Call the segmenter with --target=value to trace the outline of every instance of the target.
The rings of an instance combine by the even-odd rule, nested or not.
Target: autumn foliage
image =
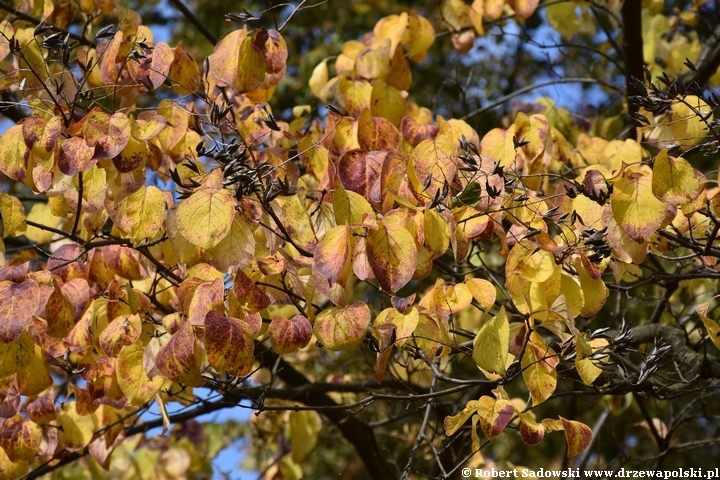
[[[516,466],[523,461],[498,452],[551,441],[555,452],[528,468],[586,467],[592,447],[597,468],[615,460],[594,440],[608,415],[620,419],[635,409],[663,456],[672,456],[671,430],[685,443],[689,431],[664,426],[662,400],[717,394],[719,329],[711,302],[718,289],[720,202],[716,171],[700,171],[691,160],[700,150],[715,156],[719,137],[713,114],[717,99],[692,82],[665,76],[654,52],[618,120],[627,128],[614,139],[572,123],[569,112],[544,99],[529,110],[513,112],[502,125],[480,134],[467,119],[443,118],[412,97],[413,70],[440,41],[465,54],[493,22],[523,23],[537,14],[538,1],[446,1],[435,15],[404,12],[384,17],[361,39],[349,38],[304,81],[317,103],[274,111],[273,98],[292,62],[282,29],[306,12],[295,8],[281,27],[252,24],[249,12],[233,16],[237,28],[219,40],[208,58],[196,58],[185,45],[157,42],[138,14],[109,2],[14,2],[22,15],[8,15],[0,24],[3,104],[24,114],[0,136],[2,235],[0,285],[0,478],[34,478],[49,473],[124,479],[131,464],[169,479],[212,474],[212,459],[225,444],[219,427],[194,420],[205,413],[242,406],[262,413],[243,431],[251,440],[257,468],[267,478],[319,478],[311,453],[322,435],[342,437],[359,461],[336,460],[336,477],[406,478],[415,472],[446,479],[465,466]],[[587,3],[550,2],[546,22],[566,38],[596,32]],[[701,51],[671,45],[672,59],[663,66],[691,71]],[[657,9],[648,38],[660,37],[667,18]],[[611,14],[621,16],[619,3],[605,2]],[[567,407],[570,394],[586,407]],[[82,20],[86,26],[79,36],[72,27]],[[653,415],[645,402],[659,402]],[[108,28],[99,19],[116,18]]]

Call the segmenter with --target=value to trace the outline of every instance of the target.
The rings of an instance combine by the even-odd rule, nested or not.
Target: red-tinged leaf
[[[22,124],[23,130],[23,136],[27,147],[37,156],[44,158],[54,151],[58,139],[62,129],[62,118],[59,116],[54,116],[46,121],[39,117],[30,117]]]
[[[4,420],[0,425],[0,445],[12,462],[23,461],[29,461],[36,457],[41,441],[42,436],[41,427],[33,422],[24,419],[19,413],[12,417]]]
[[[338,171],[341,182],[346,189],[368,198],[372,187],[379,177],[383,166],[384,159],[388,152],[387,150],[382,152],[378,151],[367,152],[362,150],[352,150],[345,153],[340,160],[338,167]]]
[[[224,370],[234,374],[253,357],[254,340],[254,332],[248,324],[239,319],[225,316],[215,311],[210,311],[205,318],[205,334],[204,341],[209,363],[217,370]]]
[[[114,35],[112,39],[105,42],[98,47],[97,52],[100,65],[100,80],[107,85],[114,85],[118,82],[119,76],[119,66],[117,62],[124,36],[123,32],[120,28]]]
[[[48,269],[53,275],[58,276],[66,283],[74,278],[88,278],[88,266],[84,262],[83,252],[80,247],[74,244],[65,244],[57,249],[49,260],[47,265]]]
[[[578,455],[588,447],[592,441],[593,435],[592,430],[586,425],[580,422],[566,419],[560,416],[566,438],[568,448],[567,453],[568,458]]]
[[[482,396],[478,402],[477,412],[479,416],[482,430],[486,435],[491,440],[501,433],[510,422],[515,415],[515,411],[512,403],[508,400],[502,399],[498,399],[488,396]]]
[[[370,321],[370,312],[368,306],[361,302],[356,302],[344,308],[333,307],[326,309],[316,317],[314,325],[314,332],[318,339],[323,345],[331,350],[345,350],[353,348],[361,343],[365,337]]]
[[[124,113],[118,112],[111,115],[101,111],[94,111],[88,115],[83,128],[83,136],[87,145],[94,149],[93,159],[97,160],[116,157],[122,151],[128,142],[131,134],[131,123],[129,118]]]
[[[0,310],[0,343],[9,343],[19,338],[30,322],[40,300],[40,289],[37,283],[31,279],[27,279],[21,283],[14,283],[8,280],[0,281],[0,296],[3,304]]]
[[[29,418],[38,425],[46,424],[56,418],[55,401],[54,391],[51,388],[47,393],[27,403],[26,409]]]
[[[156,364],[161,373],[171,380],[175,382],[191,386],[201,386],[205,383],[200,374],[201,360],[193,328],[189,322],[186,322],[170,339],[160,350],[157,355]]]
[[[77,322],[81,317],[85,311],[89,301],[90,295],[90,289],[87,281],[83,278],[74,278],[62,285],[61,290],[66,296],[73,306],[74,312],[73,323]]]
[[[409,116],[405,116],[401,122],[401,131],[403,136],[413,148],[419,144],[424,140],[431,140],[435,138],[439,131],[439,126],[427,124],[425,125],[419,123]]]
[[[215,188],[203,188],[193,193],[188,199],[179,202],[177,210],[177,226],[183,237],[196,246],[207,249],[211,249],[220,243],[230,231],[235,213],[235,201],[232,195],[228,190]]]
[[[370,109],[364,109],[361,113],[358,119],[358,141],[362,150],[368,151],[381,150],[387,148],[397,148],[399,144],[400,135],[396,127],[387,119],[380,117],[373,117]]]
[[[219,86],[235,87],[241,94],[255,89],[261,86],[264,80],[266,71],[266,61],[261,50],[256,43],[254,38],[248,35],[247,27],[234,31],[222,38],[209,58],[210,69],[208,73],[208,78]],[[259,41],[264,35],[260,32],[256,32],[255,36]]]
[[[63,338],[71,331],[75,324],[75,306],[65,293],[59,287],[57,281],[54,281],[54,289],[47,301],[45,308],[45,319],[48,325],[47,334],[53,337],[59,338]]]
[[[520,427],[519,429],[521,437],[524,443],[531,446],[540,443],[544,437],[545,429],[543,425],[536,422],[529,413],[520,414]]]
[[[128,71],[135,82],[141,83],[152,84],[153,88],[157,89],[165,82],[166,78],[170,71],[174,58],[174,54],[168,45],[163,42],[154,45],[152,51],[144,58],[134,61],[128,62]]]
[[[278,83],[281,77],[277,76],[285,73],[286,63],[288,56],[288,49],[285,41],[280,32],[274,29],[265,30],[263,34],[259,33],[255,35],[260,39],[264,38],[266,42],[260,47],[266,62],[266,69],[267,73],[276,77],[274,83]]]
[[[539,0],[507,0],[508,5],[512,8],[519,17],[526,20],[535,12],[539,3]]]
[[[403,226],[389,225],[382,223],[377,229],[368,231],[367,240],[367,249],[368,259],[378,282],[383,290],[393,294],[399,290],[411,280],[417,264],[417,248],[413,237]]]
[[[146,114],[142,114],[131,126],[131,134],[132,138],[139,142],[150,140],[164,130],[169,124],[168,119],[161,115],[156,114],[152,112],[146,112]]]
[[[29,333],[24,332],[16,339],[10,342],[0,342],[0,379],[3,379],[19,371],[32,362],[34,353],[35,345],[33,340]]]
[[[408,167],[410,183],[420,200],[428,204],[432,202],[438,191],[442,191],[445,185],[452,185],[457,169],[454,139],[446,135],[439,135],[433,140],[424,140],[417,145],[413,151],[411,161],[412,169]],[[426,183],[431,176],[430,183]]]
[[[196,287],[188,302],[183,302],[187,307],[185,311],[191,324],[194,325],[202,325],[205,320],[207,314],[212,310],[222,306],[224,299],[224,285],[222,279],[216,279],[212,282],[203,282]]]
[[[83,138],[77,137],[70,137],[62,142],[59,152],[58,159],[58,166],[61,172],[68,176],[72,176],[79,172],[83,172],[92,168],[96,163],[98,159],[94,159],[95,148],[87,143]]]
[[[312,337],[312,326],[306,317],[300,315],[296,315],[289,319],[279,316],[274,318],[271,322],[268,330],[273,348],[276,353],[282,354],[293,353],[302,348],[308,345]]]
[[[259,288],[255,284],[242,270],[238,270],[236,274],[233,290],[239,300],[244,303],[248,310],[255,312],[262,310],[271,304],[270,298]]]
[[[81,415],[91,415],[99,407],[99,403],[94,400],[92,395],[87,388],[83,388],[71,383],[70,385],[70,389],[75,399],[77,412]]]
[[[160,145],[164,150],[169,151],[176,147],[186,136],[188,130],[190,115],[186,107],[176,102],[167,99],[161,101],[158,105],[156,113],[166,119],[169,127],[162,130],[157,137]]]
[[[555,391],[557,384],[557,373],[553,366],[553,362],[556,366],[558,360],[555,354],[549,347],[542,345],[538,345],[532,341],[529,341],[524,354],[521,360],[521,365],[523,369],[523,376],[531,395],[533,405],[537,405],[548,399]]]
[[[314,253],[313,262],[313,269],[320,274],[332,284],[336,283],[343,275],[343,272],[348,270],[348,264],[350,257],[351,240],[349,228],[345,225],[334,227],[325,234],[318,244]]]
[[[142,332],[142,321],[140,316],[136,315],[123,315],[113,320],[103,331],[99,339],[99,343],[105,353],[109,356],[115,357],[119,354],[122,347],[134,343],[139,339]]]
[[[0,138],[0,172],[15,180],[22,182],[25,180],[29,151],[25,143],[23,136],[23,129],[22,125],[14,125],[7,130]]]
[[[144,268],[140,263],[139,258],[139,253],[131,248],[118,245],[112,245],[103,248],[103,255],[106,265],[114,274],[129,280],[142,280],[145,276],[146,272]]]
[[[0,281],[10,281],[14,283],[22,283],[27,278],[29,270],[29,262],[26,262],[19,265],[0,268]]]
[[[181,95],[189,95],[196,91],[200,86],[201,79],[199,67],[193,56],[186,50],[182,47],[182,42],[179,42],[174,50],[173,61],[168,76],[172,84],[172,89]]]

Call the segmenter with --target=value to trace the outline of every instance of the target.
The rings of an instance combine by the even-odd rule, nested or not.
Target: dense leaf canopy
[[[717,163],[720,133],[714,113],[720,101],[720,5],[713,1],[454,0],[413,2],[249,3],[242,8],[227,2],[17,1],[0,3],[0,111],[5,120],[0,151],[0,478],[209,478],[222,472],[214,457],[243,438],[243,465],[265,479],[336,478],[459,478],[463,469],[589,470],[715,468],[720,449],[720,327],[718,323],[720,202]],[[218,424],[206,415],[218,411],[249,412]]]

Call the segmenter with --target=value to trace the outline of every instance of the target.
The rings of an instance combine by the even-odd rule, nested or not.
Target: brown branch
[[[386,461],[390,452],[381,452],[374,435],[373,429],[363,421],[342,410],[326,410],[321,413],[332,422],[340,431],[344,438],[354,446],[358,455],[363,462],[371,479],[375,480],[381,480],[398,478],[390,471]],[[304,387],[313,385],[306,377],[271,351],[259,346],[256,350],[256,356],[264,367],[271,369],[279,360],[278,377],[290,387]],[[337,405],[337,403],[325,393],[318,393],[308,389],[306,394],[300,400],[307,405],[320,407]],[[260,347],[265,350],[259,352]]]
[[[87,39],[82,36],[52,24],[44,22],[37,18],[19,11],[14,7],[4,2],[0,2],[0,9],[11,13],[14,17],[28,22],[36,26],[42,23],[49,27],[49,31],[60,32],[70,36],[69,37],[84,45],[93,47],[96,46],[96,42]]]
[[[218,41],[218,39],[197,17],[181,0],[169,0],[183,15],[189,22],[195,26],[202,35],[214,46]]]
[[[639,112],[639,104],[630,101],[630,97],[643,94],[642,90],[639,85],[633,83],[633,78],[642,81],[644,73],[642,27],[642,0],[625,0],[621,9],[621,13],[623,22],[623,46],[625,62],[626,94],[629,115]],[[630,138],[636,138],[636,128],[630,125],[629,132]]]
[[[671,346],[673,355],[678,364],[686,367],[692,375],[697,375],[701,378],[720,378],[720,359],[713,356],[697,352],[688,345],[685,333],[681,328],[670,324],[647,324],[632,328],[631,334],[637,343],[651,343],[656,341],[656,339],[661,339]]]
[[[696,81],[701,86],[707,82],[710,77],[714,75],[720,65],[720,25],[718,25],[704,44],[703,48],[695,64],[696,71],[689,70],[682,78],[684,82],[689,83]]]

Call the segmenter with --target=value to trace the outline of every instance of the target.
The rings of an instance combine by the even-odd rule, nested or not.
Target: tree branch
[[[720,25],[718,25],[705,43],[698,59],[695,63],[696,72],[691,70],[684,75],[682,79],[686,84],[695,81],[701,86],[707,82],[710,77],[714,75],[720,65]]]
[[[169,0],[185,17],[189,22],[195,26],[202,35],[213,45],[214,45],[218,42],[218,38],[209,30],[181,0]]]
[[[625,61],[626,95],[629,116],[639,111],[639,104],[630,101],[631,96],[642,95],[641,87],[633,82],[633,78],[642,81],[644,72],[642,28],[642,0],[625,0],[621,9],[621,13],[623,22],[623,46]],[[629,131],[629,136],[635,139],[637,131],[635,127],[631,125]]]
[[[338,428],[345,439],[353,445],[364,464],[372,480],[387,480],[396,478],[389,469],[386,459],[390,453],[381,453],[372,428],[347,412],[333,409],[321,411],[323,415],[327,418]],[[290,387],[308,387],[312,384],[304,375],[280,358],[279,358],[278,377]],[[317,393],[308,388],[306,396],[298,399],[309,406],[337,406],[337,403],[324,393]],[[271,369],[278,360],[278,355],[262,346],[257,346],[255,352],[262,365]],[[265,351],[257,351],[261,348]]]

